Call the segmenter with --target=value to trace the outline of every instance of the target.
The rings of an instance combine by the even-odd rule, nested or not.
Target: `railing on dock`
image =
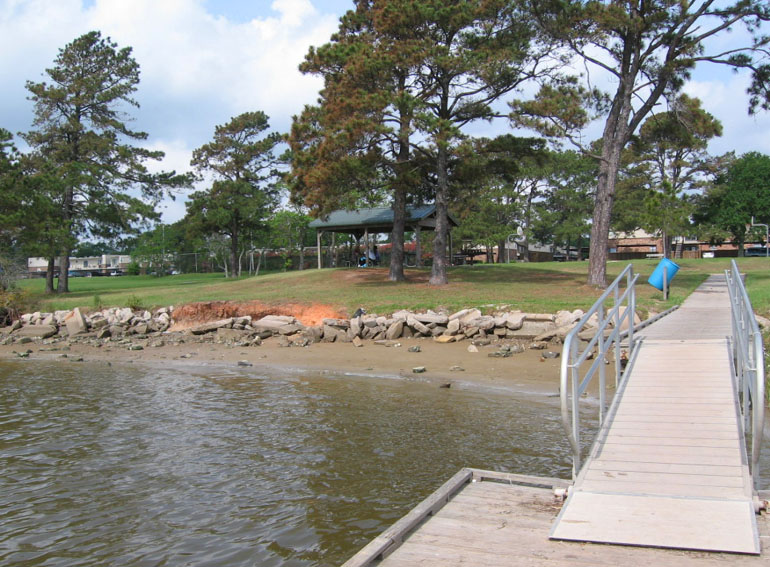
[[[622,363],[621,341],[628,340],[628,359],[632,354],[634,343],[634,315],[636,306],[635,285],[638,275],[633,273],[633,267],[630,263],[605,291],[566,337],[562,352],[560,387],[562,421],[572,450],[573,462],[573,480],[577,477],[581,464],[580,421],[579,400],[596,374],[599,374],[599,426],[603,423],[607,407],[605,362],[607,354],[614,348],[615,372],[615,392],[621,381],[623,368]],[[590,328],[594,335],[581,350],[580,333]],[[593,361],[581,378],[581,366],[590,360],[593,355]],[[605,304],[612,301],[611,307]],[[625,282],[625,289],[620,288]]]
[[[751,432],[751,473],[756,487],[759,479],[758,468],[763,433],[765,404],[765,376],[763,340],[746,290],[735,260],[732,260],[730,269],[725,271],[730,299],[732,316],[732,345],[734,362],[745,432]]]

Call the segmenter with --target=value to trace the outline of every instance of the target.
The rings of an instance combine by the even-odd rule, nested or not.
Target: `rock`
[[[529,345],[529,348],[535,350],[543,350],[547,348],[548,347],[547,343],[541,341],[539,342],[534,342]]]
[[[88,331],[87,322],[77,306],[64,320],[65,325],[69,336],[75,336],[79,334],[83,334]]]
[[[512,330],[519,330],[523,325],[526,314],[522,313],[508,313],[505,318],[505,325],[507,329]]]
[[[459,331],[460,327],[460,323],[459,319],[453,319],[448,322],[447,327],[445,333],[449,335],[456,335]]]
[[[431,331],[428,327],[418,320],[413,316],[412,316],[407,319],[407,324],[416,331],[425,335],[430,335],[430,331]]]
[[[465,337],[470,338],[471,338],[479,333],[480,329],[477,327],[473,326],[465,329],[463,333]]]
[[[475,345],[471,344],[469,346],[468,344],[467,351],[470,353],[477,353],[479,352],[477,347]]]
[[[125,332],[125,328],[119,325],[111,325],[108,329],[109,332],[111,337],[115,337],[123,335]]]
[[[40,338],[42,339],[50,337],[56,334],[58,330],[54,325],[27,325],[16,330],[13,334],[14,337]]]
[[[408,348],[408,352],[417,353],[421,352],[421,348],[419,345],[415,345]]]
[[[335,342],[337,339],[340,331],[332,326],[324,325],[323,328],[323,341],[328,343]]]
[[[412,370],[413,373],[422,373],[426,372],[426,367],[422,366],[416,366],[418,367],[413,367]]]
[[[440,336],[434,336],[433,341],[439,343],[443,343],[441,344],[453,342],[455,341],[455,336],[447,335],[442,335]]]
[[[404,320],[398,319],[389,326],[384,337],[388,340],[393,340],[401,337],[404,326]]]
[[[279,334],[288,336],[295,334],[301,330],[299,326],[295,324],[286,324],[281,326],[276,329]]]
[[[434,313],[426,313],[422,314],[414,314],[413,318],[422,323],[435,323],[439,325],[446,325],[448,321],[448,316]]]
[[[147,334],[149,330],[149,326],[145,323],[140,323],[140,324],[133,327],[133,330],[135,334],[143,335]]]
[[[541,314],[537,313],[533,314],[525,314],[525,320],[535,322],[551,322],[551,323],[555,321],[555,316],[552,314]]]
[[[467,326],[471,325],[473,321],[481,317],[482,313],[477,309],[469,309],[464,315],[460,317],[460,321],[462,326]]]
[[[318,326],[313,326],[309,327],[302,328],[302,335],[307,338],[313,342],[320,342],[323,337],[323,328]]]
[[[239,360],[236,364],[240,367],[250,367],[254,365],[250,362],[246,360]]]
[[[253,328],[260,330],[267,329],[276,331],[281,327],[288,324],[293,324],[297,321],[294,317],[273,315],[268,315],[251,324]]]
[[[132,320],[134,316],[133,311],[129,308],[122,308],[117,311],[115,315],[116,315],[120,323],[127,323]]]
[[[400,347],[401,343],[397,341],[384,339],[380,339],[382,340],[376,340],[375,339],[374,344],[387,347]]]
[[[251,336],[252,332],[244,330],[222,328],[216,329],[216,341],[222,343],[231,343],[240,342],[247,339]]]
[[[463,309],[459,311],[454,313],[449,316],[449,321],[459,320],[469,313],[472,310],[468,309]]]
[[[341,329],[345,329],[349,328],[350,324],[348,320],[344,319],[339,319],[327,318],[323,320],[323,325],[328,326],[336,327]]]
[[[232,327],[233,322],[233,318],[230,318],[221,320],[202,324],[188,330],[192,335],[200,335],[215,331],[220,328],[228,328]]]
[[[356,347],[364,347],[363,342],[361,338],[357,336],[354,336],[352,340],[352,344]]]

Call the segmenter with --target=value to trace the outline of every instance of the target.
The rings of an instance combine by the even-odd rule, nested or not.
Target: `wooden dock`
[[[729,348],[730,310],[724,279],[715,275],[698,288],[677,311],[639,332],[641,343],[588,458],[563,506],[558,494],[568,482],[465,469],[346,563],[344,567],[435,565],[503,566],[508,565],[612,565],[631,561],[661,565],[770,565],[770,557],[758,555],[770,536],[768,517],[754,513],[759,502],[750,477]]]

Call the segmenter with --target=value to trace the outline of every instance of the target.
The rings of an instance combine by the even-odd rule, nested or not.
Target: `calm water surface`
[[[252,566],[322,566],[340,564],[463,466],[569,478],[570,467],[555,398],[439,389],[433,385],[396,380],[318,375],[265,376],[252,369],[154,367],[85,363],[21,361],[0,363],[0,565]]]

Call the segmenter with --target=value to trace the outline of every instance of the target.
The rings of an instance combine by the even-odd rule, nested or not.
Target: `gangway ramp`
[[[639,333],[640,342],[594,445],[550,534],[553,539],[754,554],[760,553],[753,494],[737,392],[732,370],[730,301],[723,276],[712,276],[685,301],[679,310]]]

